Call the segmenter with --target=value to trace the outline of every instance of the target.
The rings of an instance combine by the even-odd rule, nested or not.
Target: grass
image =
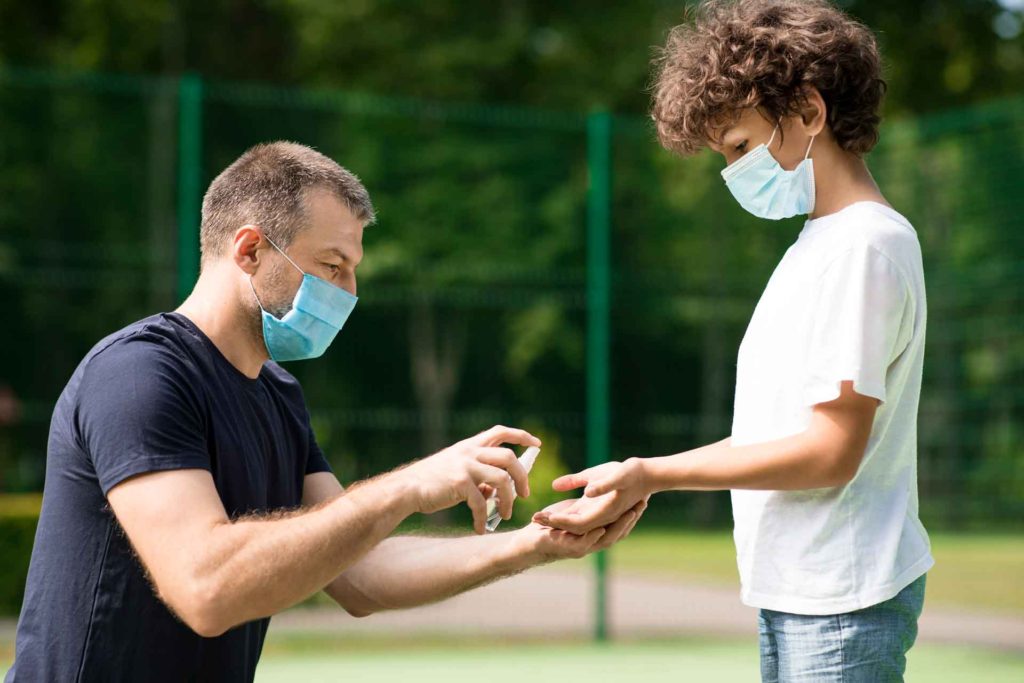
[[[936,565],[928,575],[927,604],[1024,615],[1024,534],[962,534],[938,533],[931,536]],[[611,570],[739,587],[733,543],[730,532],[699,532],[639,529],[611,551]]]
[[[413,680],[422,683],[483,677],[490,683],[584,680],[643,680],[647,683],[712,680],[716,683],[746,682],[759,679],[757,643],[733,639],[687,639],[617,643],[605,646],[568,642],[506,642],[498,633],[490,640],[464,642],[436,641],[372,641],[293,637],[274,638],[272,629],[256,678],[257,683],[274,683],[299,680],[311,683],[338,680],[380,681]],[[980,682],[998,683],[1024,680],[1024,655],[959,647],[924,645],[911,650],[908,660],[907,681]]]
[[[429,638],[399,639],[288,635],[276,637],[271,629],[256,676],[257,683],[268,683],[336,681],[341,679],[367,682],[409,680],[425,683],[482,678],[490,683],[539,682],[572,680],[642,680],[646,683],[677,683],[681,681],[749,682],[759,679],[757,642],[738,639],[681,639],[629,642],[600,645],[567,641],[545,642],[508,640],[498,634],[482,639]],[[941,681],[945,683],[1009,683],[1024,680],[1024,655],[955,646],[919,645],[909,655],[906,681]],[[11,659],[0,660],[0,677],[5,673]]]

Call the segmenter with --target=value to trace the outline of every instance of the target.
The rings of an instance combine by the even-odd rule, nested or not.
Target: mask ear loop
[[[255,290],[252,279],[252,276],[250,276],[249,281],[250,287],[259,306],[262,312],[266,310],[262,305],[261,301],[258,295]]]
[[[766,146],[769,150],[779,128],[778,123],[773,130],[773,132]]]
[[[294,267],[301,273],[304,275],[306,274],[281,248],[264,233],[263,237]],[[249,280],[250,287],[258,304],[263,311],[267,310],[262,305],[262,303],[258,295],[255,290],[251,274]]]
[[[812,135],[810,140],[806,151],[805,154],[804,160],[808,160],[811,149],[816,137]]]
[[[265,234],[264,233],[264,238],[283,256],[287,259],[286,260],[301,273],[305,275],[305,271],[300,268],[284,251]]]

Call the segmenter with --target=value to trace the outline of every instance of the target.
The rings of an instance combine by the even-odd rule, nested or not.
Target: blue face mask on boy
[[[768,149],[778,131],[777,125],[767,145],[761,144],[725,168],[721,174],[732,194],[743,208],[757,217],[775,220],[812,212],[815,204],[815,192],[813,162],[809,155],[814,139],[813,135],[802,162],[792,171],[784,170]]]
[[[293,300],[291,309],[280,319],[264,309],[250,279],[250,286],[261,310],[264,341],[270,358],[276,362],[317,358],[325,352],[352,312],[358,299],[354,295],[319,278],[304,272],[274,242],[267,238],[268,242],[284,256],[294,268],[303,274],[303,280]]]

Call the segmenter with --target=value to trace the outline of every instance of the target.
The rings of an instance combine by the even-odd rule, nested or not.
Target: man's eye
[[[324,264],[332,273],[336,273],[340,272],[340,266],[339,266],[335,264],[326,263]]]

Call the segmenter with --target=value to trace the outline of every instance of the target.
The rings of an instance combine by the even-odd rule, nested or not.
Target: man
[[[353,615],[428,603],[537,564],[606,547],[629,532],[644,507],[640,504],[608,526],[579,536],[534,524],[510,533],[446,539],[388,537],[404,518],[467,502],[478,534],[483,534],[487,495],[498,493],[502,517],[510,517],[514,490],[529,495],[528,477],[507,445],[541,445],[525,431],[498,426],[393,472],[343,489],[317,446],[299,383],[275,362],[316,357],[327,348],[354,306],[363,229],[374,217],[369,195],[356,177],[313,149],[290,143],[272,143],[250,149],[213,181],[204,199],[201,231],[202,271],[194,291],[177,311],[146,318],[102,340],[83,360],[60,397],[52,419],[43,504],[16,641],[16,659],[6,681],[252,681],[270,616],[323,589]]]

